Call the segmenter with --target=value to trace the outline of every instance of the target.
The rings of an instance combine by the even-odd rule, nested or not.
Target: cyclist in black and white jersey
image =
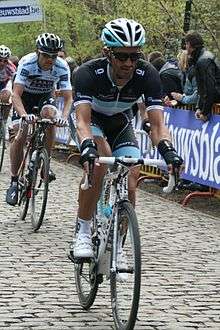
[[[14,83],[12,100],[13,104],[12,127],[9,132],[11,145],[10,150],[11,174],[11,184],[7,191],[6,202],[11,205],[16,205],[18,197],[18,178],[17,174],[23,157],[23,149],[27,135],[27,124],[16,140],[14,138],[18,130],[18,123],[21,117],[24,117],[28,123],[35,121],[37,114],[44,118],[53,119],[61,126],[66,123],[72,103],[72,89],[70,81],[70,71],[66,61],[58,57],[58,52],[63,48],[63,43],[60,38],[56,35],[48,33],[44,33],[39,35],[36,41],[37,51],[24,56],[19,63]],[[61,93],[64,98],[64,106],[62,118],[57,118],[56,113],[56,104],[53,95],[56,84],[59,83]],[[46,138],[46,145],[49,154],[52,147],[55,135],[55,126],[47,127]],[[54,178],[54,174],[50,172],[50,179]]]
[[[145,42],[145,31],[141,25],[133,20],[128,20],[121,17],[106,24],[102,32],[101,38],[105,46],[103,50],[106,57],[89,61],[83,64],[77,71],[76,75],[75,90],[76,126],[81,155],[81,163],[86,171],[89,161],[99,155],[108,156],[112,154],[116,156],[123,156],[140,157],[140,153],[131,122],[133,116],[131,108],[143,94],[151,127],[153,143],[158,146],[160,152],[168,164],[178,167],[182,164],[182,160],[177,154],[170,140],[170,136],[163,119],[163,108],[161,98],[161,84],[158,72],[152,65],[141,59],[142,55],[140,49]],[[91,220],[99,195],[105,170],[105,166],[95,166],[93,187],[85,191],[80,190],[79,197],[78,224],[78,232],[74,250],[69,252],[76,257],[93,257],[91,238]],[[129,199],[134,193],[136,187],[129,187]],[[117,261],[121,260],[119,255]]]

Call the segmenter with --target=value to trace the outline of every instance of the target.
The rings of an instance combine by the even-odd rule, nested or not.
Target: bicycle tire
[[[75,269],[75,280],[78,297],[80,304],[83,308],[83,309],[88,310],[93,304],[95,300],[97,294],[99,283],[99,276],[101,276],[97,274],[97,267],[95,263],[95,260],[85,260],[81,259],[77,264],[76,261],[74,265]],[[85,278],[88,277],[87,279]],[[83,281],[84,278],[84,283]]]
[[[3,120],[0,120],[0,171],[1,173],[4,157],[5,149],[6,145],[5,138],[5,125]]]
[[[45,213],[47,203],[49,184],[49,157],[46,149],[42,148],[37,154],[35,161],[34,159],[32,181],[30,202],[31,206],[31,220],[32,226],[35,232],[40,229],[42,224]],[[42,190],[42,198],[39,197]],[[37,195],[39,200],[37,202]],[[39,204],[39,209],[38,207]]]
[[[117,279],[119,273],[114,271],[112,267],[114,263],[114,255],[117,255],[118,243],[118,235],[117,238],[117,242],[115,245],[112,240],[111,267],[110,279],[111,301],[112,311],[116,329],[125,330],[130,330],[134,328],[137,317],[140,296],[141,274],[141,255],[140,238],[136,214],[131,203],[127,201],[122,201],[119,205],[118,213],[120,226],[126,227],[125,232],[122,245],[127,255],[133,256],[132,267],[127,271],[128,279],[124,283],[124,284]],[[122,286],[122,306],[123,310],[120,309],[120,289]],[[131,275],[134,282],[131,289],[129,288]],[[125,223],[122,224],[122,218]],[[131,253],[129,252],[129,248],[131,248]]]
[[[20,213],[19,217],[21,220],[25,220],[28,210],[29,206],[30,194],[30,189],[27,177],[28,173],[28,161],[26,160],[19,175],[18,180],[18,199],[19,213]]]

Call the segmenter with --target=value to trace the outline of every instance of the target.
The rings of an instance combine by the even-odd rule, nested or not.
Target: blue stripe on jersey
[[[88,96],[82,96],[78,97],[76,96],[74,100],[74,104],[78,102],[81,103],[79,102],[86,103],[83,101],[87,101],[92,102],[92,97]]]
[[[29,66],[37,63],[37,60],[35,60],[31,62],[27,62],[25,63],[24,61],[23,66]]]
[[[131,102],[121,102],[116,100],[114,101],[109,102],[101,101],[98,99],[94,97],[93,96],[92,106],[93,110],[104,114],[110,116],[117,113],[122,112],[131,108],[133,104],[137,103],[135,102],[137,101]]]
[[[54,67],[65,70],[66,72],[67,70],[68,69],[64,66],[60,65],[56,63],[55,62]]]
[[[146,106],[153,106],[155,105],[162,106],[163,104],[161,99],[153,99],[152,97],[148,97],[146,101],[145,99],[145,102]]]

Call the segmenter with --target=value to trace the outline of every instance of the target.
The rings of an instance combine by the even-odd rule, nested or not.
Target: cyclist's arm
[[[93,97],[96,93],[95,87],[97,78],[93,76],[89,69],[86,65],[82,65],[77,71],[76,73],[75,88],[76,96],[74,100],[74,104],[76,111],[76,123],[77,133],[81,144],[85,140],[92,139],[92,134],[90,126],[91,121],[91,117],[92,101]]]
[[[13,88],[12,99],[12,103],[14,108],[20,117],[27,114],[23,105],[21,97],[23,93],[24,89],[24,85],[16,83],[15,83]]]
[[[171,141],[170,135],[168,129],[164,124],[164,119],[163,112],[159,109],[153,109],[155,110],[148,111],[148,118],[150,123],[151,131],[151,137],[153,144],[157,146],[160,141],[161,140],[165,139]]]
[[[151,137],[153,144],[157,146],[159,152],[166,162],[169,167],[171,172],[175,171],[180,169],[183,162],[182,158],[178,155],[175,149],[172,144],[170,135],[168,129],[164,124],[163,107],[161,99],[161,84],[159,76],[157,71],[153,69],[150,73],[146,79],[146,84],[149,88],[145,93],[145,99],[146,109],[148,113],[150,125],[151,125]]]
[[[73,99],[72,98],[72,90],[63,90],[65,91],[61,91],[61,95],[63,96],[64,100],[63,117],[65,119],[67,119],[69,115],[70,112]]]
[[[92,133],[90,128],[91,118],[91,105],[86,103],[82,103],[77,106],[76,107],[76,126],[77,134],[79,138],[80,143],[87,139],[91,139],[93,138]]]

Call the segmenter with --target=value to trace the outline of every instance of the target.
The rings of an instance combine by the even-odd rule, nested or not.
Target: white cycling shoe
[[[91,235],[84,233],[79,233],[77,236],[76,242],[75,243],[73,253],[74,251],[74,257],[77,258],[92,258],[94,255],[93,250],[93,246],[92,242]]]
[[[122,248],[119,248],[117,252],[117,266],[118,270],[123,269],[128,269],[128,266],[127,257],[125,253]],[[116,277],[119,282],[124,282],[128,280],[128,273],[126,272],[118,272]]]

